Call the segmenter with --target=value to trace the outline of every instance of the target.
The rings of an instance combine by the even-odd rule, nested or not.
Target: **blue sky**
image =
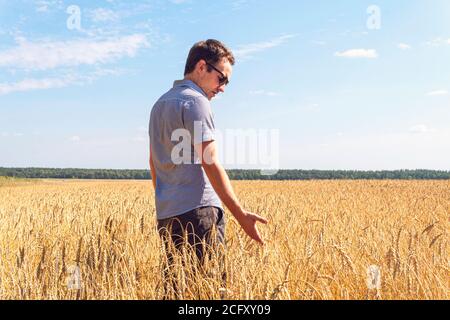
[[[386,169],[450,169],[450,4],[449,0],[347,1],[268,1],[246,0],[223,1],[178,0],[126,1],[0,0],[0,166],[23,167],[146,168],[148,161],[147,125],[152,104],[172,86],[174,80],[182,78],[186,56],[193,43],[208,38],[220,39],[234,51],[237,59],[230,85],[212,104],[217,130],[224,132],[231,129],[279,130],[278,155],[280,168],[377,170]],[[68,9],[72,4],[80,10],[80,29],[76,24],[78,16]],[[225,167],[248,167],[226,162]],[[378,11],[368,10],[373,4]]]

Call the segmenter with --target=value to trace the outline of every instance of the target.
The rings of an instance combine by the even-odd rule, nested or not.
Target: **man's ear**
[[[197,67],[197,70],[201,71],[205,70],[203,69],[206,68],[206,61],[204,59],[200,59],[197,64],[196,69]]]

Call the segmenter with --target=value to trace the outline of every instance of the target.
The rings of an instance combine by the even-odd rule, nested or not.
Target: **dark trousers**
[[[207,270],[206,260],[216,259],[215,263],[218,265],[219,269],[222,287],[226,286],[225,255],[225,218],[224,211],[220,208],[208,206],[194,209],[181,215],[169,219],[158,220],[158,231],[164,244],[166,256],[164,260],[164,282],[165,298],[170,298],[172,297],[181,298],[180,285],[177,280],[174,261],[175,262],[177,254],[185,268],[189,266],[187,274],[193,277],[203,276],[204,277],[211,275],[211,270]]]

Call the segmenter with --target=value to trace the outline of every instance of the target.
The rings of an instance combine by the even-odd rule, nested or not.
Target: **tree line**
[[[450,179],[450,171],[441,171],[421,169],[414,170],[370,171],[342,170],[279,170],[276,174],[270,175],[263,175],[260,170],[247,170],[231,169],[233,170],[226,170],[231,180],[322,180],[327,179],[331,180],[338,179],[373,179],[380,180],[384,179],[419,180],[439,180]],[[65,168],[61,169],[55,168],[6,168],[0,167],[0,176],[20,178],[36,178],[40,179],[44,178],[65,179],[125,179],[138,180],[151,179],[150,170],[104,169],[85,169]]]

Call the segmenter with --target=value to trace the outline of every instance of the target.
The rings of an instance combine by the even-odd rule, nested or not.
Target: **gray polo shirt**
[[[202,142],[215,140],[215,128],[210,103],[202,89],[190,80],[174,81],[174,87],[166,93],[156,102],[151,111],[149,127],[150,144],[156,176],[156,211],[158,220],[169,218],[183,214],[193,209],[204,206],[213,206],[222,208],[222,204],[206,175],[194,150],[194,145]],[[189,144],[190,150],[190,161],[174,161],[173,154],[177,154],[182,140],[177,132],[190,134]]]

